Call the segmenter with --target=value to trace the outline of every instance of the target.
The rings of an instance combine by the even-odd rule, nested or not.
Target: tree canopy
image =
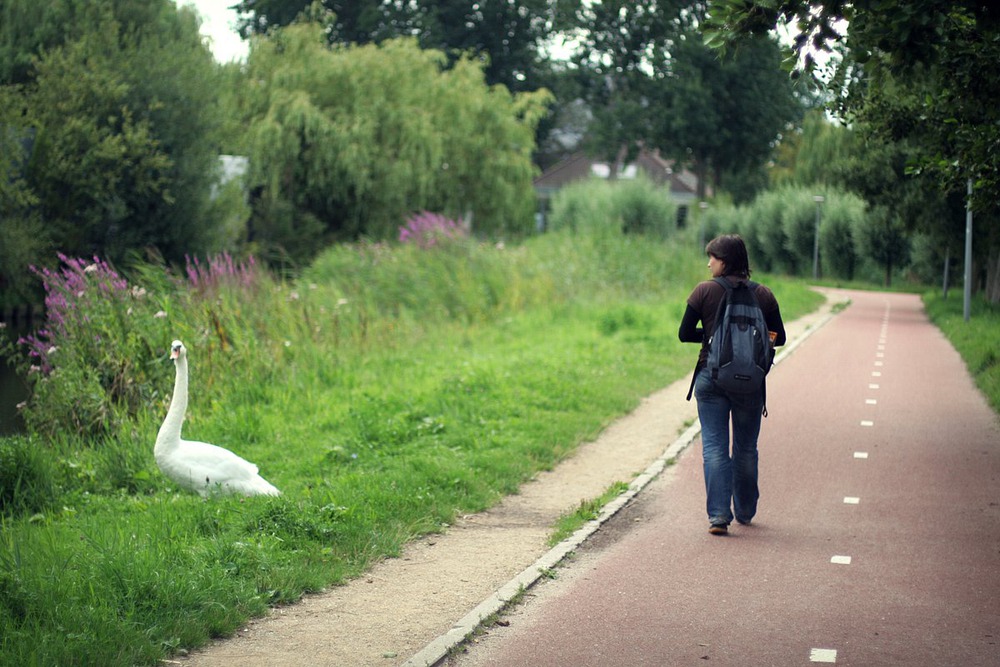
[[[777,69],[781,51],[770,38],[746,39],[739,49],[724,57],[704,45],[701,28],[707,9],[706,3],[689,0],[624,2],[617,0],[585,4],[578,13],[579,46],[573,58],[576,78],[594,116],[589,141],[591,149],[612,163],[630,159],[640,147],[655,148],[698,172],[701,199],[709,182],[718,188],[727,177],[740,172],[761,171],[781,133],[801,116],[803,105],[790,80]]]
[[[87,256],[97,252],[111,261],[121,260],[130,251],[150,247],[172,260],[214,248],[220,242],[206,210],[217,165],[218,145],[217,68],[201,37],[197,17],[191,9],[178,9],[172,0],[152,0],[140,3],[117,0],[68,0],[54,4],[14,0],[4,3],[0,35],[0,98],[3,102],[0,123],[7,137],[31,137],[14,152],[20,160],[0,160],[0,180],[8,183],[0,197],[0,245],[18,261],[10,270],[23,275],[26,263],[50,264],[50,242],[70,256]]]
[[[801,105],[793,98],[792,84],[775,69],[779,51],[767,40],[751,40],[741,54],[718,65],[715,53],[705,48],[699,31],[709,4],[701,0],[605,0],[596,3],[573,0],[420,0],[404,3],[364,0],[358,2],[291,0],[244,0],[236,6],[243,14],[242,33],[264,35],[304,14],[324,21],[330,44],[378,44],[396,36],[415,36],[420,46],[444,52],[453,64],[462,55],[481,61],[487,84],[503,83],[511,91],[535,90],[543,86],[559,91],[558,107],[566,108],[582,97],[591,116],[587,140],[589,149],[615,164],[634,156],[641,146],[657,148],[686,164],[693,164],[719,185],[725,173],[760,170],[780,132],[801,113]],[[550,49],[555,32],[570,38],[571,50],[568,60],[557,59]],[[542,141],[554,122],[555,115],[539,124]]]
[[[503,87],[487,87],[479,62],[464,57],[448,69],[442,52],[420,49],[414,39],[389,40],[380,45],[329,46],[320,24],[305,22],[277,30],[251,50],[247,77],[256,84],[246,99],[245,115],[251,138],[249,181],[255,192],[253,240],[288,254],[294,260],[308,259],[324,241],[393,237],[408,215],[423,209],[444,213],[455,219],[469,219],[474,231],[502,236],[531,230],[534,199],[531,183],[535,125],[547,108],[548,96],[545,92],[512,95]]]
[[[658,144],[681,161],[691,163],[699,177],[700,188],[711,180],[718,191],[726,176],[762,169],[773,153],[777,140],[801,119],[805,106],[790,79],[779,70],[780,49],[773,39],[762,37],[745,40],[738,49],[722,57],[704,45],[700,33],[691,30],[684,33],[671,48],[662,68],[666,75],[656,106],[658,114],[653,135]],[[698,196],[704,199],[704,189]]]
[[[572,58],[582,89],[582,93],[593,113],[589,142],[590,149],[616,165],[634,156],[649,135],[654,112],[650,104],[652,84],[652,61],[655,54],[661,52],[677,33],[678,29],[671,19],[677,6],[651,0],[632,2],[614,0],[606,2],[582,4],[576,15],[579,43]]]
[[[1000,120],[1000,74],[994,64],[1000,60],[1000,8],[977,0],[911,0],[889,3],[879,0],[794,0],[768,1],[720,0],[713,4],[709,27],[711,42],[722,46],[742,35],[766,33],[784,25],[795,29],[794,54],[787,64],[813,73],[819,65],[815,54],[836,52],[839,57],[831,61],[833,105],[847,120],[864,122],[873,133],[887,140],[908,139],[921,150],[913,155],[912,168],[933,174],[950,190],[964,190],[967,179],[974,179],[978,204],[988,206],[1000,196]]]
[[[454,62],[464,55],[482,60],[486,80],[490,85],[503,84],[513,91],[534,90],[541,87],[547,67],[547,59],[543,51],[550,35],[569,26],[573,10],[580,5],[580,0],[442,0],[416,0],[404,3],[373,0],[243,0],[235,6],[242,16],[238,29],[245,36],[264,34],[277,27],[290,25],[302,14],[315,16],[319,9],[329,16],[326,34],[331,44],[378,44],[392,38],[415,37],[422,48],[442,51]]]
[[[788,67],[817,72],[816,52],[835,52],[839,57],[831,61],[828,74],[832,94],[831,107],[875,141],[905,150],[908,175],[924,176],[922,187],[938,187],[946,194],[964,196],[967,182],[973,183],[972,204],[989,228],[986,250],[975,253],[986,260],[986,290],[988,299],[1000,302],[1000,229],[996,223],[996,203],[1000,194],[1000,75],[995,65],[1000,59],[1000,7],[977,0],[909,0],[892,4],[879,0],[825,0],[817,3],[804,0],[720,0],[713,5],[710,40],[721,47],[742,35],[768,32],[781,25],[794,27],[797,34]],[[944,218],[933,228],[946,230],[950,223]]]

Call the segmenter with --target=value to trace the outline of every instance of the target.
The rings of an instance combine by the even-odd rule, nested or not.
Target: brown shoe
[[[728,526],[725,524],[712,524],[709,529],[709,533],[715,535],[728,535]]]

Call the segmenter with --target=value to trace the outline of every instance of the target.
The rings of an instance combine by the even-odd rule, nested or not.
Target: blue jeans
[[[763,406],[762,392],[747,394],[728,394],[715,386],[708,370],[702,369],[696,378],[695,391],[702,434],[703,462],[707,496],[707,510],[710,523],[728,525],[734,518],[747,523],[756,513],[758,497],[758,455],[757,446]],[[730,455],[730,419],[732,423],[732,452]]]

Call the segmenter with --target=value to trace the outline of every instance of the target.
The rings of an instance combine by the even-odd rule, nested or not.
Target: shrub
[[[780,191],[780,199],[782,207],[781,215],[782,227],[786,241],[784,257],[786,266],[793,275],[811,275],[816,235],[817,205],[810,190],[801,188],[787,188]]]
[[[568,230],[579,233],[589,233],[593,234],[606,233],[610,230],[611,207],[611,191],[607,182],[597,178],[591,178],[570,183],[559,190],[553,197],[547,226],[550,231]]]
[[[655,185],[646,178],[640,178],[633,180],[616,181],[612,189],[611,204],[613,216],[620,221],[622,232],[628,234],[647,234],[661,238],[667,238],[676,228],[677,206],[670,198],[666,190]]]
[[[599,236],[609,234],[647,234],[662,238],[669,236],[676,228],[676,203],[671,200],[667,191],[653,184],[646,178],[610,181],[594,178],[571,183],[559,190],[553,198],[547,227],[553,231],[568,229],[576,232]]]
[[[860,262],[856,249],[855,230],[866,215],[864,201],[855,195],[834,192],[828,194],[821,210],[820,241],[820,259],[823,274],[831,277],[853,281]]]
[[[756,267],[757,263],[751,249],[753,245],[752,238],[747,235],[748,231],[753,232],[748,227],[744,218],[742,210],[727,204],[723,205],[713,205],[706,208],[701,217],[704,227],[701,235],[706,243],[719,235],[737,233],[744,237],[751,255],[752,266]]]
[[[781,197],[777,192],[769,191],[759,196],[747,210],[747,216],[752,222],[753,233],[743,235],[750,245],[749,250],[755,258],[756,265],[763,271],[791,271],[786,253],[787,239],[781,222],[783,203]]]
[[[764,271],[780,271],[794,275],[811,275],[817,213],[814,188],[787,187],[763,193],[749,206],[731,209],[708,210],[712,226],[728,225],[729,229],[737,228],[747,243],[753,268]],[[859,253],[858,230],[865,227],[868,216],[863,200],[855,195],[836,191],[828,191],[820,209],[820,261],[824,271],[838,278],[853,279],[863,261]]]
[[[107,263],[95,257],[92,261],[71,258],[59,254],[62,265],[60,269],[32,268],[42,281],[45,291],[46,319],[42,329],[17,341],[27,347],[26,372],[33,391],[24,414],[30,431],[48,435],[64,429],[94,436],[110,433],[124,416],[134,413],[151,400],[146,366],[140,363],[153,354],[147,333],[152,327],[139,324],[148,311],[145,306],[146,289],[132,287]]]

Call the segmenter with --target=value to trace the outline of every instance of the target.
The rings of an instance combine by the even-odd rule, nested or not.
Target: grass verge
[[[983,392],[994,411],[1000,412],[1000,332],[1000,307],[987,303],[980,294],[970,302],[970,321],[964,321],[964,302],[957,294],[945,300],[939,292],[924,294],[923,300],[929,316],[933,323],[938,326],[958,351],[979,388]]]
[[[623,482],[615,482],[597,498],[581,501],[576,509],[561,516],[557,521],[552,534],[548,540],[548,546],[554,546],[571,535],[588,522],[598,518],[605,505],[626,491],[630,486]]]

